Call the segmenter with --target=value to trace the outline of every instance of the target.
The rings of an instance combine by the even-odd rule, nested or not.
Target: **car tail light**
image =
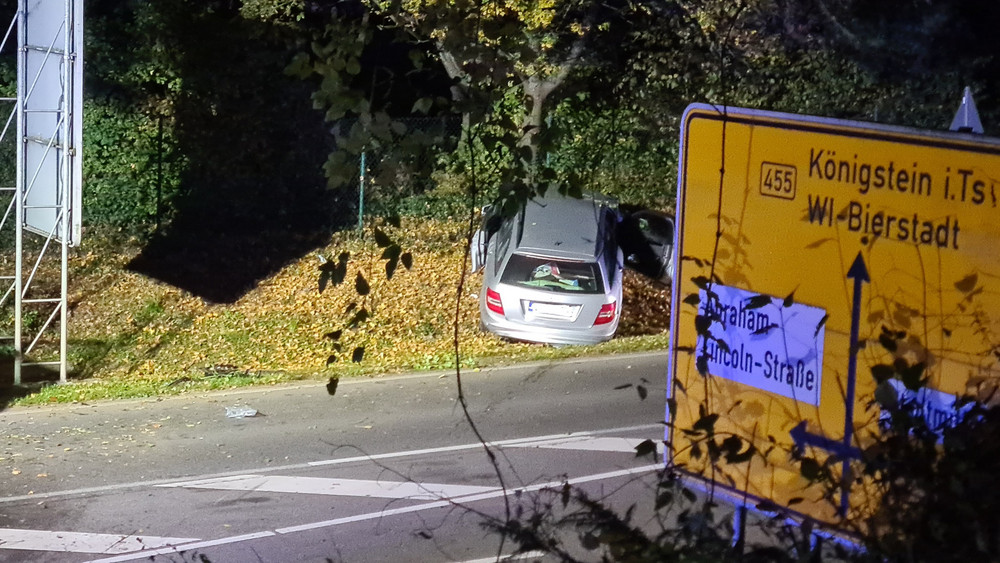
[[[616,302],[612,302],[607,304],[602,305],[601,309],[596,318],[594,325],[599,325],[608,323],[614,320],[616,309]]]
[[[492,311],[501,315],[504,315],[504,310],[499,293],[491,289],[487,288],[486,295],[486,300],[487,308]]]

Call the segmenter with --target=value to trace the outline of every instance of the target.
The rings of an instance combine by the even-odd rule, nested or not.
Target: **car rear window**
[[[603,293],[603,286],[599,269],[596,263],[558,260],[534,257],[517,254],[512,254],[501,277],[501,282],[507,284],[560,292],[583,293]]]

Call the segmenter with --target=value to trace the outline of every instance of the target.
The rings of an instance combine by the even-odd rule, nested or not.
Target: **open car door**
[[[479,228],[473,235],[470,248],[470,253],[472,264],[472,271],[477,272],[482,269],[485,264],[489,239],[495,230],[494,225],[495,221],[493,220],[494,214],[492,205],[483,206],[482,213],[482,220]]]
[[[485,264],[488,240],[484,229],[479,229],[473,234],[470,251],[472,266],[472,271],[477,272],[482,269]]]
[[[662,284],[671,284],[674,274],[674,250],[675,236],[674,219],[669,215],[644,209],[631,212],[624,212],[618,230],[618,242],[624,254],[626,266]]]

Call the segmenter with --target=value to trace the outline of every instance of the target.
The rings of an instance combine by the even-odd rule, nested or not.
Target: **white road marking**
[[[539,558],[545,556],[545,552],[539,551],[531,551],[517,554],[510,554],[506,556],[502,556],[498,559],[497,557],[490,557],[472,560],[468,560],[460,563],[499,563],[523,561],[534,558]]]
[[[565,439],[580,436],[587,438],[601,434],[610,434],[624,432],[643,431],[653,429],[663,429],[663,424],[647,424],[627,427],[580,432],[568,433],[493,441],[484,443],[472,443],[382,454],[365,455],[327,460],[308,462],[309,466],[335,465],[349,463],[422,455],[444,453],[474,449],[481,449],[485,446],[494,447],[505,447],[523,445],[544,441]]]
[[[0,549],[101,554],[117,554],[130,553],[190,543],[198,540],[195,538],[178,538],[147,536],[132,536],[109,534],[67,532],[0,528]]]
[[[515,444],[507,447],[526,447],[564,449],[574,450],[593,451],[623,452],[634,453],[636,448],[645,439],[586,435],[577,435],[567,437],[543,439],[529,442]],[[664,450],[664,443],[657,443],[657,453],[662,454]]]
[[[492,487],[374,480],[362,480],[338,478],[245,475],[225,478],[184,482],[159,486],[164,487],[199,488],[206,489],[346,496],[414,500],[437,500],[497,490],[496,486]]]
[[[482,443],[475,442],[460,445],[366,455],[269,467],[265,467],[179,478],[151,480],[57,491],[5,497],[0,497],[0,504],[31,500],[35,501],[81,495],[89,495],[123,490],[165,485],[199,479],[230,477],[244,475],[248,473],[273,473],[296,470],[319,466],[345,464],[387,459],[395,459],[423,455],[477,449],[485,447]],[[565,438],[579,435],[582,433],[567,433],[527,438],[509,439],[486,443],[491,447],[513,446],[524,443],[550,439]],[[650,430],[663,428],[663,424],[645,424],[633,426],[589,431],[581,434],[591,435]]]
[[[28,530],[0,529],[0,549],[17,549],[89,553],[105,555],[121,554],[99,562],[131,561],[148,557],[241,542],[295,532],[450,506],[503,496],[505,492],[496,487],[482,487],[370,481],[357,481],[352,484],[341,478],[338,484],[347,486],[340,492],[318,491],[318,494],[346,494],[344,490],[353,491],[355,496],[373,496],[431,501],[421,504],[288,528],[204,541],[194,538],[177,538]],[[201,484],[205,487],[229,480],[231,489],[247,490],[251,483],[258,485],[254,490],[272,490],[276,492],[316,492],[321,479],[306,487],[304,479],[278,476],[248,475],[244,471],[203,475],[197,479],[165,479],[0,498],[0,504],[30,499],[37,500],[106,492],[152,486],[175,487]],[[604,451],[631,451],[640,440],[598,437],[603,435],[660,428],[658,423],[583,432],[501,440],[487,443],[491,447],[549,447]],[[482,442],[460,445],[368,455],[256,469],[252,470],[257,473],[268,473],[322,466],[424,455],[482,448]],[[662,469],[662,465],[651,465],[617,472],[570,479],[571,484]],[[507,495],[563,486],[561,481],[507,490]]]
[[[466,503],[548,489],[560,488],[565,484],[574,485],[589,482],[641,474],[657,471],[663,468],[660,463],[611,472],[584,476],[562,481],[554,481],[530,486],[504,490],[500,489],[490,492],[472,495],[452,500],[441,500],[405,507],[383,510],[376,512],[351,516],[257,533],[183,545],[157,551],[146,551],[140,554],[125,555],[93,560],[88,563],[119,563],[147,558],[156,555],[177,553],[214,546],[234,544],[255,539],[337,526],[356,522],[381,519],[390,516],[447,507],[452,507],[459,503]]]

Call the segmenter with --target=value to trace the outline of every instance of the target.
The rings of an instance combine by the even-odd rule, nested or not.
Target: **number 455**
[[[796,170],[795,166],[766,162],[762,162],[761,175],[760,193],[765,196],[776,197],[784,199],[794,199],[796,190]]]

